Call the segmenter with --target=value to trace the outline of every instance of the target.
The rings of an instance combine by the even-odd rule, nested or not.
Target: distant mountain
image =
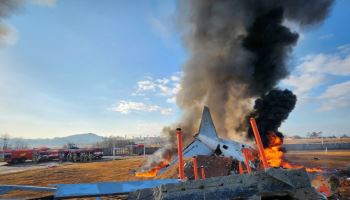
[[[15,146],[17,145],[15,144],[25,144],[29,146],[30,147],[51,147],[49,148],[57,147],[61,147],[66,144],[69,143],[74,143],[78,145],[79,146],[87,146],[92,145],[98,142],[100,142],[105,138],[103,137],[93,133],[83,133],[81,134],[77,134],[64,137],[46,138],[31,139],[13,138],[10,139],[10,145]]]

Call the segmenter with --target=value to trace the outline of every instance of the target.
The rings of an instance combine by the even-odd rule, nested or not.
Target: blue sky
[[[121,1],[105,0],[98,3],[82,0],[30,0],[20,10],[4,21],[11,30],[8,36],[0,39],[0,133],[7,133],[13,136],[31,138],[64,136],[77,133],[92,132],[105,136],[112,135],[132,136],[149,135],[158,135],[163,125],[170,124],[180,117],[181,112],[173,100],[179,88],[179,80],[181,76],[181,69],[187,55],[175,26],[176,1]],[[298,94],[299,100],[296,108],[280,129],[290,135],[304,135],[310,131],[322,131],[327,134],[336,135],[349,133],[350,125],[350,30],[346,19],[350,19],[350,2],[346,0],[338,0],[334,6],[328,19],[321,25],[307,30],[300,30],[302,35],[291,57],[289,66],[292,71],[291,76],[281,82],[280,87],[288,87]]]

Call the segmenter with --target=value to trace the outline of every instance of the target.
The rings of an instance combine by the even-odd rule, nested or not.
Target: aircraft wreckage
[[[176,130],[179,137],[178,156],[171,162],[169,166],[160,170],[161,174],[178,163],[179,179],[164,179],[140,181],[67,184],[58,184],[47,187],[41,187],[18,185],[0,185],[0,196],[14,190],[24,190],[35,191],[52,192],[55,194],[44,199],[59,199],[108,196],[113,195],[114,197],[120,195],[122,199],[206,199],[263,199],[321,199],[325,196],[318,192],[311,186],[309,178],[304,168],[294,169],[270,168],[264,155],[264,151],[254,119],[251,119],[251,123],[256,139],[260,161],[257,166],[247,154],[251,147],[235,141],[219,138],[217,133],[208,108],[206,106],[203,111],[202,119],[198,133],[194,138],[193,142],[189,144],[186,148],[182,149],[181,133],[181,129]],[[185,177],[184,170],[184,159],[193,158],[197,157],[205,160],[214,157],[230,158],[236,161],[239,165],[239,170],[229,170],[228,175],[215,177],[206,177],[202,167],[201,181],[198,177],[198,168],[196,158],[192,161],[194,180]],[[245,164],[246,172],[245,174],[241,163]],[[214,169],[207,169],[207,175],[211,170],[215,171]]]

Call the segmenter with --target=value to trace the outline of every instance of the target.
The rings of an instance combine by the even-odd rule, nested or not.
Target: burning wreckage
[[[149,171],[135,173],[139,176],[150,177],[163,174],[175,167],[179,173],[178,177],[181,181],[178,185],[170,184],[150,189],[140,190],[130,194],[132,197],[138,199],[175,199],[179,198],[186,199],[218,198],[223,199],[258,199],[262,198],[273,199],[322,199],[323,196],[319,193],[311,186],[309,178],[306,172],[320,172],[323,170],[316,168],[305,168],[301,166],[291,164],[283,159],[283,153],[281,149],[282,144],[282,140],[271,131],[268,136],[270,145],[265,148],[261,139],[257,124],[254,118],[250,118],[250,122],[255,138],[257,150],[249,145],[226,139],[219,138],[217,133],[208,107],[204,107],[199,130],[194,139],[187,147],[182,150],[181,129],[177,129],[178,143],[178,155],[167,166],[163,160]],[[279,185],[282,187],[275,187]]]
[[[232,161],[228,168],[239,173],[240,166],[244,166],[248,172],[259,169],[266,169],[272,167],[279,167],[287,169],[294,168],[303,168],[303,166],[294,165],[286,161],[283,156],[282,143],[283,145],[283,135],[277,130],[282,121],[286,119],[290,111],[294,108],[296,101],[296,97],[288,90],[281,91],[279,90],[273,90],[255,101],[255,109],[247,118],[251,128],[247,129],[249,139],[255,138],[256,144],[256,148],[252,148],[251,143],[240,143],[236,141],[228,139],[219,138],[208,107],[204,107],[198,133],[193,136],[193,141],[182,151],[182,136],[181,129],[176,130],[178,143],[177,148],[178,152],[178,156],[171,160],[172,155],[167,151],[161,155],[160,159],[158,154],[154,160],[156,160],[145,166],[144,172],[137,172],[135,176],[146,177],[153,177],[158,174],[162,174],[166,169],[173,167],[176,163],[181,162],[182,158],[189,159],[195,157],[203,158],[203,156],[217,160],[212,162],[214,166],[209,167],[208,164],[203,164],[203,168],[211,168],[206,171],[211,171],[216,168],[223,168],[218,165],[214,165],[219,158],[225,157],[224,159],[231,159]],[[320,172],[323,170],[316,168],[306,168],[306,172]],[[270,107],[274,107],[275,113],[267,113],[266,109],[274,110]],[[270,99],[277,99],[280,105],[276,105],[276,101]],[[213,156],[216,158],[211,158]]]
[[[294,25],[301,29],[315,26],[323,22],[333,4],[334,0],[315,0],[311,1],[297,0],[215,0],[181,0],[178,5],[179,21],[184,30],[182,35],[189,53],[188,61],[184,64],[180,90],[175,100],[183,112],[179,125],[188,133],[196,132],[203,105],[208,105],[213,112],[215,128],[208,108],[204,108],[202,119],[198,133],[190,144],[191,134],[183,134],[179,128],[176,133],[170,128],[165,130],[171,142],[170,153],[154,158],[144,171],[136,172],[136,176],[154,177],[160,174],[175,172],[171,179],[164,179],[140,181],[81,184],[59,184],[49,188],[40,188],[28,186],[0,186],[0,194],[14,189],[43,190],[55,191],[54,198],[65,198],[119,194],[128,194],[128,199],[296,199],[321,199],[320,193],[311,186],[307,171],[318,171],[322,169],[309,169],[294,165],[284,160],[282,148],[283,136],[278,129],[294,108],[297,98],[291,91],[276,89],[277,85],[290,74],[286,62],[299,37]],[[247,135],[254,143],[249,145],[226,139],[234,135]],[[251,100],[256,98],[253,112],[251,108]],[[179,154],[172,161],[170,155],[176,154],[177,149]],[[190,145],[183,149],[182,142]],[[319,192],[328,193],[326,189]]]
[[[199,130],[197,134],[193,137],[194,139],[187,147],[182,150],[182,133],[180,128],[176,129],[176,133],[178,137],[178,156],[174,158],[171,162],[164,160],[158,163],[149,170],[144,172],[140,172],[136,173],[136,176],[152,177],[164,173],[168,169],[173,168],[178,162],[180,167],[184,166],[183,165],[183,158],[188,159],[193,158],[195,161],[197,156],[200,158],[205,157],[209,159],[212,156],[229,158],[237,164],[236,170],[239,164],[237,163],[245,162],[246,166],[249,167],[256,168],[255,164],[253,163],[254,159],[253,154],[254,150],[250,146],[231,140],[220,138],[218,136],[208,107],[204,107],[201,121]]]
[[[181,129],[177,129],[178,141],[178,154],[169,165],[162,162],[148,172],[137,172],[135,176],[156,176],[158,172],[161,174],[176,168],[179,174],[178,179],[164,179],[140,181],[95,183],[77,184],[58,184],[51,187],[41,187],[10,185],[0,186],[0,195],[13,190],[45,191],[56,192],[52,198],[75,198],[97,196],[120,195],[127,195],[127,199],[212,199],[216,198],[225,199],[318,199],[326,198],[324,194],[318,192],[312,187],[307,173],[302,166],[295,166],[283,164],[277,167],[273,157],[269,156],[270,147],[264,149],[254,117],[250,120],[256,140],[258,152],[250,146],[231,140],[219,138],[218,136],[208,107],[204,107],[199,131],[192,142],[186,148],[182,149]],[[294,169],[282,169],[284,168],[296,168]],[[198,169],[201,170],[199,174]]]

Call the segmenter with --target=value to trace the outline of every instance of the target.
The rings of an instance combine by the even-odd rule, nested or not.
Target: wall
[[[287,151],[290,150],[290,151],[295,150],[325,150],[327,146],[328,151],[329,150],[350,150],[350,143],[323,143],[325,144],[317,143],[312,143],[308,144],[284,144],[283,146]]]

